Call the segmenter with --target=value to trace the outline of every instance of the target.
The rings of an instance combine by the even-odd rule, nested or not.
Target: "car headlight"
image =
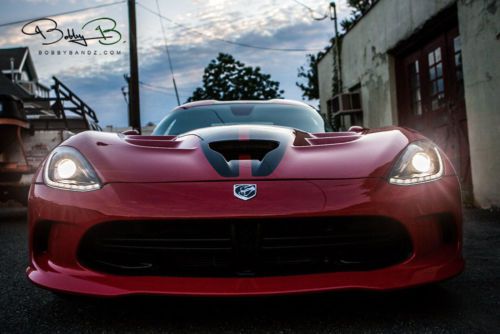
[[[389,182],[398,185],[410,185],[432,181],[440,178],[443,174],[443,163],[437,146],[431,142],[426,140],[422,140],[411,143],[407,146],[405,150],[400,156],[398,160],[392,169],[389,178]]]
[[[100,189],[101,185],[99,180],[94,170],[81,153],[79,153],[76,149],[69,147],[61,146],[53,150],[46,162],[44,168],[44,180],[47,185],[52,187],[57,188],[75,191],[88,191]]]

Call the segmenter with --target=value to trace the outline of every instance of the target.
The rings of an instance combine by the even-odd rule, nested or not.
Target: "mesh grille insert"
[[[412,243],[406,230],[399,222],[379,217],[325,217],[316,218],[253,220],[219,220],[131,221],[107,222],[95,226],[88,231],[80,244],[78,256],[81,263],[92,270],[122,275],[145,275],[203,277],[274,276],[343,271],[364,271],[382,268],[399,263],[409,258],[412,253]]]

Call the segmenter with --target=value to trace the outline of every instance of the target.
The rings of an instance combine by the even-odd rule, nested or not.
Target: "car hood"
[[[171,182],[276,179],[345,179],[352,178],[385,177],[392,165],[394,160],[415,134],[407,130],[395,127],[358,132],[343,132],[311,134],[288,128],[262,125],[233,125],[199,129],[177,136],[154,136],[126,135],[91,131],[83,132],[68,139],[63,145],[74,147],[86,157],[104,183],[117,182]]]

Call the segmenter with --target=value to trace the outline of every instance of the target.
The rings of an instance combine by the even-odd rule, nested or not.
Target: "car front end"
[[[37,174],[29,194],[30,264],[27,270],[28,278],[37,285],[59,292],[103,296],[143,294],[209,296],[249,296],[304,293],[347,289],[391,290],[442,281],[460,273],[465,265],[462,256],[462,222],[460,186],[452,166],[436,146],[415,132],[398,128],[337,133],[311,133],[265,125],[226,125],[193,131],[177,136],[128,136],[88,132],[71,138],[51,154]]]

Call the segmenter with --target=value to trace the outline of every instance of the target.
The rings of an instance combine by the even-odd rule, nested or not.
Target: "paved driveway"
[[[348,292],[288,297],[241,299],[206,299],[184,298],[133,297],[110,300],[88,299],[66,300],[31,285],[25,278],[24,271],[27,261],[27,227],[24,217],[11,217],[0,214],[0,287],[0,333],[4,333],[129,332],[232,333],[294,333],[351,332],[413,332],[417,333],[500,332],[500,215],[478,210],[467,210],[465,225],[465,253],[467,264],[466,271],[459,277],[436,286],[388,293]]]

